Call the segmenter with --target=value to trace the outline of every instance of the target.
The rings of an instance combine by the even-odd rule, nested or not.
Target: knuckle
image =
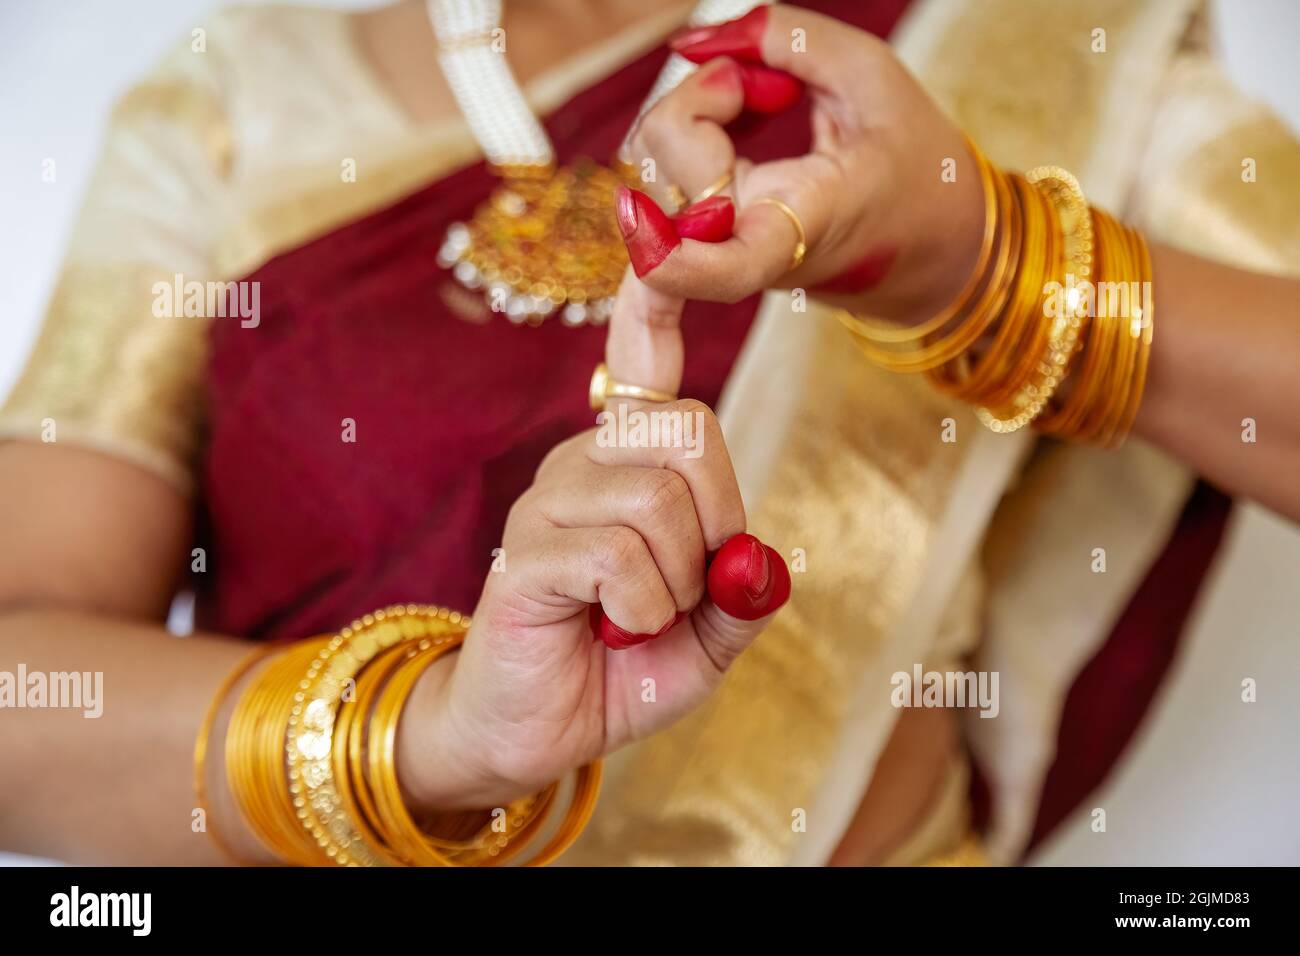
[[[561,467],[573,456],[575,449],[583,446],[595,434],[595,430],[588,430],[563,441],[551,448],[542,459],[534,474],[534,484],[545,476]]]
[[[705,453],[709,453],[708,446],[714,445],[721,446],[722,428],[719,420],[713,409],[705,403],[696,399],[685,399],[677,401],[675,410],[684,416],[688,416],[694,420],[699,422],[702,432],[700,437],[706,442]]]
[[[626,574],[635,567],[644,547],[641,536],[629,528],[620,526],[600,530],[592,544],[592,558],[599,569],[607,576],[617,576]]]
[[[716,417],[712,409],[702,401],[692,398],[685,398],[672,402],[672,410],[685,415],[702,414],[706,422],[716,421]]]
[[[685,480],[675,472],[663,470],[649,471],[640,481],[636,494],[635,511],[643,520],[660,521],[680,510],[683,505],[691,503],[691,493]]]
[[[715,413],[707,404],[695,399],[681,399],[668,406],[669,411],[679,425],[682,441],[673,443],[673,459],[712,459],[721,454],[726,457],[722,428]]]
[[[789,270],[789,259],[778,260],[762,259],[756,256],[748,259],[746,265],[741,271],[744,284],[742,288],[757,290],[765,289],[777,285]]]
[[[652,328],[674,328],[679,325],[681,317],[681,307],[673,302],[666,301],[659,297],[655,297],[643,305],[643,323]]]
[[[672,119],[669,113],[670,107],[666,99],[656,104],[643,118],[639,126],[638,138],[643,147],[645,154],[652,157],[661,152],[672,123]]]
[[[538,504],[536,491],[530,488],[514,501],[508,510],[505,527],[511,531],[527,523],[530,515],[536,510]]]

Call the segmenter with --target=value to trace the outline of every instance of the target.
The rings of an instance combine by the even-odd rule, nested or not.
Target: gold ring
[[[800,219],[793,209],[781,200],[771,197],[763,197],[754,201],[754,205],[766,204],[773,206],[785,215],[797,232],[797,241],[792,257],[792,261],[788,271],[792,271],[801,265],[807,252],[807,241],[805,229]]]
[[[639,386],[622,383],[612,378],[605,363],[599,363],[593,373],[589,388],[589,402],[593,411],[603,411],[609,398],[627,398],[659,403],[666,403],[676,401],[677,395]]]
[[[725,173],[699,193],[689,200],[688,205],[694,205],[712,197],[717,194],[730,185],[734,178],[734,169],[729,169]]]
[[[685,192],[679,185],[673,184],[669,184],[666,191],[668,200],[674,204],[674,214],[685,208],[688,202]]]

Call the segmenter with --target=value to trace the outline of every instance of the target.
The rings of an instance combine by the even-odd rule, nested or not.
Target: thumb
[[[791,578],[787,565],[780,553],[747,532],[730,538],[717,553],[709,565],[707,579],[707,598],[692,612],[692,620],[703,651],[719,671],[724,671],[750,644],[768,624],[768,618],[788,601],[791,589]]]

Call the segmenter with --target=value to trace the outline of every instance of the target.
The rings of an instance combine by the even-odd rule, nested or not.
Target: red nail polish
[[[616,215],[621,234],[626,241],[637,231],[638,219],[632,190],[624,186],[620,186],[616,193]]]
[[[735,218],[735,208],[730,196],[713,196],[686,208],[672,219],[679,238],[712,243],[724,241],[732,236]]]
[[[590,605],[589,614],[594,639],[599,639],[608,647],[615,650],[622,650],[645,643],[665,634],[680,622],[685,615],[679,612],[663,627],[657,632],[640,634],[631,632],[616,625],[605,615],[600,605]]]
[[[745,106],[752,111],[765,114],[775,114],[790,109],[801,100],[803,93],[803,83],[786,72],[743,62],[740,67]]]
[[[770,546],[764,545],[771,565],[772,585],[768,601],[763,613],[768,614],[772,613],[784,605],[789,599],[792,583],[789,569],[782,555]]]
[[[718,56],[728,56],[751,62],[762,62],[762,43],[768,17],[768,8],[764,5],[756,8],[738,19],[712,26],[685,30],[671,37],[668,42],[671,49],[697,64]]]
[[[640,277],[657,267],[681,242],[671,220],[655,202],[644,193],[620,186],[617,194],[616,209],[618,222],[635,272]]]
[[[607,617],[602,614],[600,636],[607,647],[616,650],[628,649],[650,640],[655,635],[643,634],[635,634],[624,629],[615,624]]]
[[[719,608],[731,616],[743,620],[755,620],[773,612],[788,600],[790,589],[789,573],[782,556],[752,535],[742,533],[731,538],[719,550],[708,568],[707,589],[710,597]]]
[[[706,88],[713,89],[739,89],[742,85],[740,64],[736,60],[729,58],[723,58],[711,62],[718,64],[707,70],[701,81],[701,85]]]

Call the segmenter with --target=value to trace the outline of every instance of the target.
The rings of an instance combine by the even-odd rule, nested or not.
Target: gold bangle
[[[396,671],[379,696],[370,719],[370,739],[367,745],[367,773],[377,815],[388,843],[397,854],[414,865],[431,866],[455,866],[454,862],[440,849],[429,844],[407,808],[397,779],[395,753],[397,722],[418,676],[454,645],[442,641],[420,651],[410,660],[412,665]]]
[[[487,846],[485,854],[479,847],[468,847],[469,853],[448,850],[418,826],[405,806],[395,768],[395,750],[397,723],[411,689],[421,673],[452,646],[431,646],[413,657],[395,672],[376,703],[371,722],[371,739],[367,746],[367,771],[377,810],[389,843],[401,856],[425,865],[456,866],[484,862],[495,865],[514,855],[523,845],[518,836],[504,847]],[[541,866],[553,861],[578,838],[593,813],[599,790],[601,767],[598,761],[578,769],[568,812],[550,841],[524,865]],[[542,811],[549,807],[554,790],[553,785],[542,792]],[[528,832],[537,832],[544,814],[539,812],[527,825]]]
[[[1015,347],[1004,355],[1005,373],[978,399],[981,403],[999,406],[1007,404],[1029,384],[1048,344],[1047,328],[1043,320],[1042,297],[1046,282],[1063,272],[1061,262],[1060,221],[1051,202],[1041,190],[1036,189],[1023,177],[1018,178],[1036,211],[1042,230],[1041,244],[1032,248],[1030,267],[1018,285],[1014,321],[1010,315],[1002,321],[1013,324],[1018,334]]]
[[[317,865],[321,860],[303,838],[287,802],[284,772],[283,743],[288,714],[287,705],[301,670],[329,638],[303,640],[291,646],[275,659],[242,694],[232,715],[227,734],[225,752],[227,780],[242,818],[264,847],[280,860],[299,865]]]
[[[1094,440],[1098,429],[1098,409],[1108,387],[1107,380],[1118,356],[1119,321],[1104,304],[1098,291],[1093,296],[1091,307],[1093,315],[1084,346],[1084,357],[1073,392],[1061,407],[1038,423],[1040,428],[1048,433],[1078,440]],[[1107,288],[1124,276],[1128,267],[1115,220],[1101,210],[1092,210],[1095,239],[1094,291]]]
[[[1047,406],[1065,375],[1077,348],[1079,337],[1086,320],[1078,315],[1077,303],[1072,302],[1067,292],[1064,314],[1050,316],[1044,306],[1040,324],[1046,333],[1045,353],[1035,369],[1035,377],[1019,388],[1007,411],[995,411],[982,407],[976,411],[982,422],[993,431],[1004,433],[1014,432],[1033,422]],[[1085,197],[1075,177],[1059,167],[1040,167],[1026,174],[1026,181],[1043,190],[1055,206],[1059,218],[1060,252],[1065,264],[1062,288],[1073,281],[1090,282],[1093,241],[1091,215]],[[1050,275],[1056,276],[1058,264],[1054,263]]]
[[[396,771],[396,727],[410,692],[429,664],[459,646],[468,628],[468,619],[445,609],[408,605],[387,608],[361,618],[335,636],[310,639],[291,646],[255,678],[236,703],[226,741],[227,777],[241,815],[262,844],[280,860],[301,865],[391,865],[496,866],[511,860],[538,835],[555,800],[557,784],[507,804],[503,824],[494,810],[488,823],[480,824],[481,814],[441,813],[422,826],[405,807]],[[599,785],[599,762],[579,769],[569,810],[549,842],[527,865],[541,865],[554,859],[578,837],[593,812]],[[202,796],[207,739],[228,688],[269,648],[262,648],[227,679],[203,722],[196,745],[196,791]],[[461,836],[441,835],[428,827],[458,822]]]
[[[235,685],[261,660],[277,649],[274,645],[268,644],[258,647],[248,654],[220,683],[203,717],[197,733],[193,752],[194,790],[197,806],[204,814],[205,831],[219,851],[231,862],[237,865],[249,865],[220,834],[219,829],[214,826],[207,796],[206,778],[207,774],[207,758],[211,733],[224,702]]]
[[[969,342],[963,350],[963,361],[955,364],[957,368],[936,368],[930,376],[954,396],[968,402],[978,402],[1010,374],[1010,365],[1022,339],[1025,289],[1032,287],[1042,263],[1030,252],[1038,249],[1045,231],[1042,206],[1022,178],[1013,174],[998,174],[1013,200],[1010,206],[1014,219],[1005,239],[1019,250],[1010,271],[998,271],[989,279],[990,285],[976,306],[974,323],[982,335],[995,321],[997,325],[987,349],[972,365],[968,350],[975,340],[967,338],[959,341]]]
[[[1149,294],[1153,272],[1149,248],[1145,238],[1140,231],[1132,230],[1139,264],[1137,277],[1141,315],[1136,317],[1139,321],[1139,330],[1131,333],[1138,337],[1138,355],[1129,402],[1119,420],[1111,441],[1111,447],[1116,447],[1125,441],[1136,418],[1144,394],[1154,329],[1154,316],[1155,312],[1153,296]]]
[[[1115,344],[1114,358],[1107,371],[1106,381],[1094,413],[1095,423],[1086,436],[1089,440],[1107,447],[1112,443],[1118,419],[1127,405],[1132,385],[1132,375],[1137,355],[1140,336],[1136,337],[1131,334],[1131,305],[1128,301],[1127,289],[1137,270],[1130,241],[1130,230],[1117,220],[1113,224],[1115,245],[1122,263],[1117,276],[1120,289],[1124,291],[1118,315],[1113,316]]]
[[[367,844],[390,866],[410,865],[389,844],[377,826],[373,800],[360,760],[364,747],[364,736],[373,706],[374,698],[396,666],[411,654],[411,644],[404,643],[389,648],[378,655],[357,677],[353,701],[342,702],[335,721],[333,739],[334,782],[343,808]]]
[[[1094,440],[1106,447],[1114,447],[1123,441],[1141,398],[1141,392],[1145,385],[1146,363],[1152,329],[1146,314],[1145,291],[1148,273],[1144,253],[1145,242],[1136,231],[1117,223],[1117,243],[1123,250],[1125,265],[1119,283],[1125,308],[1116,321],[1117,357],[1111,369],[1100,410]]]
[[[901,328],[840,311],[837,317],[853,334],[860,350],[876,365],[899,372],[925,372],[943,391],[976,405],[979,419],[994,432],[1014,432],[1032,423],[1046,433],[1112,447],[1124,441],[1138,414],[1149,368],[1154,308],[1149,295],[1151,260],[1144,237],[1103,212],[1090,209],[1076,178],[1059,167],[1039,167],[1023,177],[996,170],[971,143],[984,186],[986,221],[976,268],[955,300],[940,313],[915,326]],[[1121,316],[1101,296],[1118,283],[1124,292],[1123,301],[1136,303]],[[1061,291],[1050,294],[1049,283],[1060,279]],[[1049,293],[1059,307],[1047,309]]]
[[[369,729],[375,701],[396,670],[407,665],[420,652],[433,645],[427,638],[414,643],[407,642],[385,651],[363,670],[357,681],[355,699],[342,704],[335,724],[334,759],[335,782],[344,806],[368,844],[377,849],[390,865],[414,865],[416,861],[403,858],[385,836],[382,821],[377,811],[371,784],[366,774]],[[494,833],[495,818],[468,841],[441,841],[431,835],[430,842],[453,851],[448,856],[459,861],[473,855],[472,865],[487,859],[490,866],[509,858],[502,848],[515,852],[517,848],[508,845],[513,839],[527,843],[528,832]],[[546,806],[544,793],[515,801],[507,808],[508,818],[517,831],[525,830],[539,815],[544,818]]]
[[[337,864],[373,866],[382,862],[382,856],[368,845],[342,806],[333,778],[333,725],[345,688],[352,685],[360,671],[382,651],[408,639],[462,635],[466,627],[460,614],[445,609],[413,605],[401,605],[370,613],[343,630],[319,652],[293,698],[284,750],[288,766],[289,790],[299,823],[328,860]]]
[[[496,866],[508,861],[528,845],[544,823],[557,788],[554,784],[535,794],[509,802],[502,810],[504,828],[498,832],[495,809],[489,822],[468,839],[443,838],[418,824],[406,808],[397,777],[395,763],[396,727],[415,681],[443,654],[457,649],[459,638],[438,645],[423,640],[417,648],[411,648],[379,694],[369,724],[372,738],[364,743],[365,761],[355,761],[366,768],[366,788],[372,791],[375,829],[385,834],[388,846],[408,864],[443,866]],[[444,817],[458,814],[439,814]]]
[[[944,328],[965,312],[969,304],[986,280],[986,271],[994,253],[995,240],[1000,222],[1005,222],[1005,215],[1000,212],[1000,197],[1005,193],[1005,184],[1001,179],[1001,175],[972,141],[966,137],[966,143],[979,173],[983,191],[985,214],[984,230],[976,263],[965,285],[950,305],[934,316],[916,325],[904,327],[879,321],[863,316],[853,316],[855,328],[870,342],[877,345],[893,343],[902,344],[919,342]]]
[[[991,272],[983,266],[973,274],[968,286],[971,294],[964,292],[937,317],[909,331],[890,327],[888,334],[865,318],[842,311],[837,315],[855,336],[859,349],[875,364],[897,372],[918,372],[936,370],[962,357],[985,333],[1004,307],[1023,257],[1021,234],[1026,225],[1024,213],[1011,179],[985,163],[990,178],[988,193],[994,203],[993,229],[995,256],[981,257],[981,262],[991,266]],[[935,341],[915,338],[921,345],[906,349],[887,347],[881,343],[902,341],[904,335],[924,334],[931,325],[936,333],[944,328],[934,323],[939,320],[956,326]],[[962,380],[964,362],[959,362],[947,371],[933,371],[936,381]]]
[[[570,798],[570,806],[565,818],[556,832],[538,854],[527,861],[524,865],[530,867],[539,867],[548,865],[564,853],[580,836],[593,815],[600,791],[603,769],[599,760],[578,769],[576,776],[573,794]]]
[[[688,204],[687,198],[682,188],[676,184],[669,184],[666,190],[667,198],[674,205],[673,214],[680,213]]]
[[[796,231],[797,239],[792,256],[791,264],[786,271],[791,272],[797,269],[803,263],[807,250],[807,239],[804,227],[799,217],[791,207],[782,201],[773,197],[763,197],[753,201],[752,205],[771,205],[780,211],[788,220]]]

